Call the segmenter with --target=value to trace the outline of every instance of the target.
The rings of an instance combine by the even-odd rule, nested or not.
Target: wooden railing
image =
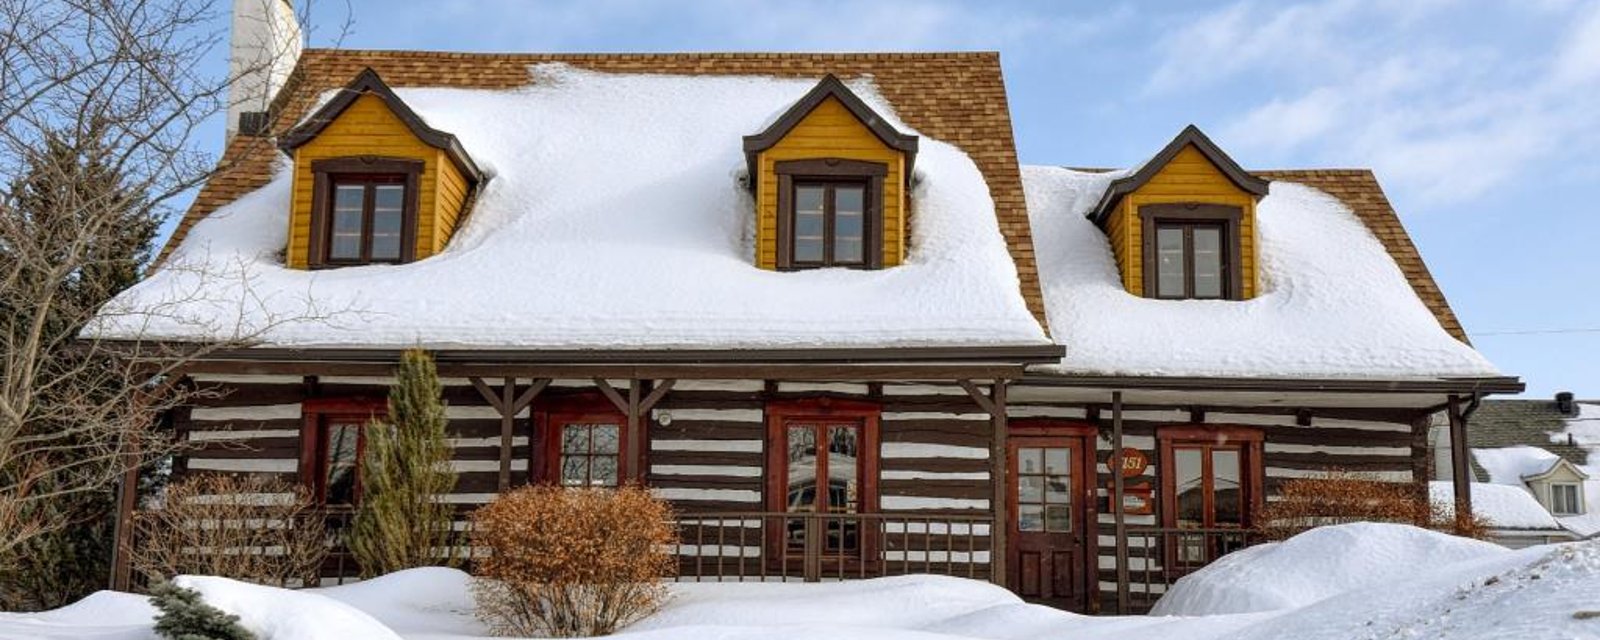
[[[678,581],[814,581],[855,579],[916,573],[928,573],[982,579],[990,577],[995,559],[990,551],[992,519],[982,517],[887,513],[864,514],[744,512],[740,513],[679,514],[680,540],[670,551],[678,558]]]
[[[1178,579],[1207,565],[1224,555],[1262,541],[1253,530],[1234,528],[1141,528],[1128,528],[1128,600],[1134,612],[1148,610]]]

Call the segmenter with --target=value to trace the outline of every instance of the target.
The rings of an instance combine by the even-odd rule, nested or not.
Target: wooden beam
[[[996,404],[974,383],[968,379],[962,379],[957,382],[980,407],[992,417],[1003,417],[1003,409],[997,410]]]
[[[593,381],[602,394],[621,412],[625,414],[629,411],[629,403],[605,378],[597,377],[593,379]]]
[[[624,478],[636,479],[642,482],[645,476],[642,459],[644,436],[641,417],[642,381],[635,379],[629,381],[626,412],[628,424],[627,432],[628,436],[625,447]]]
[[[470,382],[485,400],[487,402],[500,413],[504,413],[499,394],[489,387],[485,381],[479,377],[474,376],[468,378]]]
[[[1112,391],[1112,449],[1108,462],[1108,468],[1113,478],[1113,489],[1111,498],[1116,542],[1117,604],[1117,614],[1122,615],[1130,614],[1129,579],[1129,555],[1126,525],[1124,486],[1122,452],[1124,444],[1123,406],[1122,391]]]
[[[660,381],[644,399],[641,404],[641,411],[648,412],[654,407],[676,383],[676,379],[666,379]]]
[[[1455,505],[1455,516],[1458,526],[1470,520],[1472,512],[1471,487],[1470,450],[1467,439],[1467,426],[1465,417],[1462,412],[1460,396],[1451,395],[1447,403],[1452,459],[1452,477]]]
[[[499,492],[504,492],[510,489],[511,460],[512,455],[515,414],[510,410],[515,402],[515,378],[507,377],[504,381],[502,400],[498,406],[501,416],[501,439],[498,481]]]
[[[514,416],[527,408],[540,393],[547,388],[552,379],[545,378],[543,379],[537,379],[516,399],[510,412]]]
[[[137,442],[129,442],[130,449],[124,456],[125,469],[117,490],[117,514],[114,526],[114,543],[110,589],[118,591],[129,591],[131,586],[134,516],[137,505],[137,492],[139,471]]]
[[[995,584],[1009,588],[1008,579],[1009,545],[1008,534],[1010,526],[1008,503],[1010,481],[1007,476],[1009,458],[1008,441],[1008,424],[1005,410],[1006,402],[1006,380],[996,380],[991,388],[990,397],[984,399],[981,394],[974,395],[975,399],[982,398],[985,402],[980,402],[990,412],[993,432],[991,440],[991,504],[994,521],[990,528],[992,544],[991,569],[992,579]],[[963,387],[977,388],[968,381],[963,381]]]

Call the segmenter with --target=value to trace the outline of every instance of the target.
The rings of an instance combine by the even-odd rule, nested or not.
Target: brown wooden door
[[[1069,610],[1084,611],[1089,603],[1089,581],[1093,564],[1087,553],[1087,491],[1094,483],[1088,482],[1087,439],[1080,436],[1013,436],[1009,441],[1009,461],[1010,545],[1008,573],[1011,589],[1028,601]]]

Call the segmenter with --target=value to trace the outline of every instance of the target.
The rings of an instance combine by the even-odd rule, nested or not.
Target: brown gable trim
[[[906,155],[906,182],[910,182],[919,140],[917,136],[900,133],[867,105],[838,78],[831,73],[824,76],[820,82],[761,133],[745,136],[743,144],[747,158],[748,188],[754,192],[758,173],[757,158],[759,153],[773,147],[818,106],[829,97],[835,98],[878,138],[886,145]]]
[[[1184,129],[1156,155],[1133,174],[1113,181],[1089,216],[1096,224],[1103,227],[1109,214],[1123,197],[1141,187],[1151,179],[1187,146],[1193,145],[1234,184],[1241,189],[1258,197],[1266,195],[1269,181],[1254,176],[1242,168],[1195,125],[1191,124]]]
[[[312,140],[334,121],[360,97],[369,94],[379,98],[405,124],[412,134],[429,146],[446,151],[452,161],[474,187],[483,181],[483,173],[467,153],[454,135],[431,127],[402,100],[393,91],[370,66],[363,70],[331,100],[302,123],[280,136],[278,146],[283,152],[292,156],[292,152]]]

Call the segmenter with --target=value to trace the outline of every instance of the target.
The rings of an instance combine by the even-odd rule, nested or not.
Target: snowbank
[[[1508,550],[1490,543],[1447,535],[1406,525],[1357,523],[1315,529],[1278,543],[1262,544],[1233,553],[1198,571],[1182,578],[1157,603],[1151,614],[1192,616],[1269,611],[1302,607],[1341,593],[1416,576],[1420,567],[1437,568],[1459,562],[1503,555]]]
[[[1472,505],[1472,511],[1486,520],[1491,528],[1502,529],[1561,530],[1557,521],[1531,493],[1520,485],[1516,486],[1475,482],[1470,484]],[[1453,483],[1449,481],[1431,481],[1429,485],[1431,501],[1441,506],[1441,516],[1453,520],[1455,512]]]
[[[399,636],[362,610],[319,594],[312,590],[291,590],[250,584],[219,577],[179,576],[172,581],[177,585],[199,591],[207,604],[240,617],[239,623],[261,640],[401,640]]]
[[[1088,617],[1025,603],[1008,591],[984,582],[936,576],[906,576],[837,583],[685,583],[672,585],[673,598],[663,611],[616,635],[617,640],[1113,640],[1308,638],[1314,640],[1400,638],[1563,640],[1600,637],[1600,619],[1579,619],[1577,612],[1600,610],[1600,543],[1545,546],[1516,551],[1396,525],[1347,525],[1316,530],[1281,543],[1234,554],[1180,584],[1168,597],[1189,600],[1186,612],[1271,606],[1277,610],[1190,616]],[[417,569],[349,586],[289,593],[217,579],[191,581],[224,610],[245,607],[246,625],[264,632],[263,640],[387,638],[468,640],[488,637],[471,616],[467,576],[451,569]],[[141,597],[99,593],[78,605],[42,614],[0,614],[0,638],[100,638],[104,640],[145,640],[150,637],[150,608]],[[111,623],[128,623],[110,635],[98,635]],[[1202,589],[1220,591],[1213,595],[1190,593]]]
[[[1381,244],[1345,205],[1322,192],[1297,184],[1275,181],[1256,209],[1259,244],[1260,295],[1248,301],[1156,300],[1133,295],[1124,288],[1106,235],[1084,217],[1112,180],[1126,173],[1087,173],[1052,167],[1026,166],[1022,172],[1049,324],[1055,340],[1067,348],[1060,372],[1114,375],[1282,377],[1426,377],[1499,375],[1482,355],[1448,335],[1418,297]]]
[[[915,213],[906,265],[877,271],[835,269],[780,273],[754,267],[753,203],[738,179],[745,162],[740,141],[814,87],[816,79],[605,74],[545,64],[533,69],[533,85],[511,90],[403,88],[396,93],[433,127],[455,134],[475,160],[493,174],[463,226],[442,254],[413,263],[311,271],[287,270],[278,254],[285,247],[291,172],[281,165],[271,183],[210,215],[193,228],[166,267],[112,301],[90,332],[105,336],[185,339],[255,335],[269,344],[583,349],[1050,344],[1025,305],[986,183],[972,159],[952,145],[923,136],[916,162]],[[868,80],[853,82],[851,88],[902,131],[910,132]]]

